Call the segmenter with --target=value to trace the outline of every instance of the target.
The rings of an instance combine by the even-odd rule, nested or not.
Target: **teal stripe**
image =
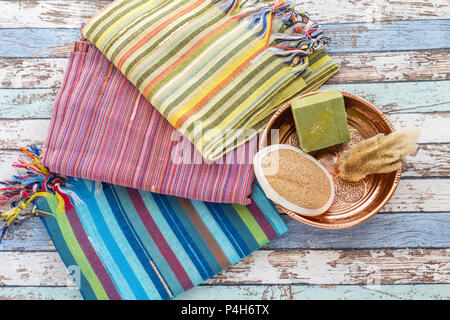
[[[152,258],[166,281],[172,292],[180,292],[185,291],[177,280],[177,279],[171,268],[155,243],[142,221],[133,205],[128,193],[125,188],[115,186],[114,189],[119,198],[122,205],[129,220],[142,243],[148,252],[151,252]]]
[[[133,290],[125,277],[118,260],[115,259],[111,254],[109,245],[107,246],[101,235],[101,233],[97,228],[96,223],[89,211],[90,203],[89,199],[91,193],[86,187],[82,180],[70,180],[74,190],[65,187],[64,192],[68,194],[73,201],[73,205],[87,234],[89,237],[92,245],[108,272],[113,280],[121,296],[122,297],[130,299],[136,299]],[[83,201],[77,196],[77,192],[85,200]]]
[[[224,218],[228,219],[228,220],[235,228],[239,234],[246,244],[251,253],[252,252],[260,248],[260,246],[244,222],[239,215],[235,210],[232,205],[221,205],[222,208],[225,214],[226,214]]]
[[[265,195],[263,191],[257,182],[255,182],[253,192],[253,200],[256,204],[261,210],[272,225],[275,230],[279,236],[290,229],[289,228],[279,214],[273,204]]]
[[[134,275],[127,274],[128,277],[136,279],[136,285],[138,282],[147,296],[142,298],[158,299],[158,300],[162,299],[157,289],[145,269],[142,265],[123,233],[123,231],[118,224],[113,212],[107,199],[104,192],[94,192],[93,197],[97,203],[100,212],[103,217],[103,220],[113,238],[113,240],[122,254]],[[98,218],[97,222],[103,223]]]
[[[211,232],[227,257],[229,261],[239,261],[240,259],[239,253],[237,252],[232,244],[229,239],[218,224],[205,205],[204,202],[197,200],[191,200],[191,202],[194,207],[202,220]]]
[[[183,226],[186,230],[190,236],[190,240],[193,241],[201,253],[204,259],[208,263],[210,271],[211,269],[214,275],[222,270],[222,269],[215,257],[211,252],[208,246],[188,217],[184,209],[181,205],[179,199],[175,197],[167,197],[167,199],[174,212],[181,222]]]
[[[165,219],[156,203],[153,198],[152,193],[140,190],[139,191],[140,195],[153,219],[160,230],[160,231],[164,236],[168,244],[176,256],[179,261],[182,262],[184,268],[186,272],[189,276],[192,283],[200,283],[204,281],[197,269],[193,263],[190,256],[186,252],[169,225]]]

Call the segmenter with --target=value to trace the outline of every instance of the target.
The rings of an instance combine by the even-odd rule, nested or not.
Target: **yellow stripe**
[[[213,54],[214,50],[217,50],[215,45],[212,45],[193,60],[180,72],[169,81],[152,96],[152,104],[160,106],[162,113],[169,106],[171,105],[174,100],[178,98],[180,93],[186,92],[187,88],[194,82],[195,82],[210,71],[225,54],[235,48],[235,46],[229,46],[225,45],[224,51],[221,52],[221,55]],[[240,34],[242,30],[239,28],[233,28],[233,29],[215,42],[216,43],[225,43],[236,37],[236,34]],[[165,92],[170,92],[174,87],[178,88],[168,96],[164,96]],[[193,95],[200,88],[197,88],[183,100],[189,99],[189,96]],[[215,28],[215,26],[223,23],[225,19],[221,19],[220,21],[211,27]],[[234,41],[232,44],[238,45],[238,42]],[[196,37],[193,41],[198,41],[198,37]],[[187,77],[191,81],[184,81]],[[164,97],[163,101],[160,102],[161,97]],[[198,66],[204,64],[201,69]],[[214,74],[208,77],[213,78]],[[209,61],[204,66],[205,61]],[[225,64],[220,70],[226,66]],[[183,101],[179,104],[182,105]]]
[[[118,31],[105,43],[103,48],[106,48],[109,44],[110,46],[108,50],[103,51],[108,58],[111,57],[118,47],[122,45],[125,40],[128,40],[124,48],[116,54],[116,60],[118,61],[113,61],[110,59],[113,63],[117,63],[121,56],[129,49],[126,49],[132,47],[142,39],[138,36],[133,38],[131,35],[138,30],[140,30],[140,34],[146,34],[155,27],[154,25],[148,26],[149,22],[161,13],[157,10],[150,14],[151,10],[150,9],[147,13],[143,14],[136,19],[136,25],[128,25],[123,29]],[[156,7],[161,4],[156,4],[155,7]],[[141,28],[146,28],[144,30]]]
[[[326,55],[320,59],[313,64],[309,66],[312,71],[314,71],[321,67],[323,65],[327,62],[331,60],[331,57],[327,55]]]
[[[245,206],[241,205],[233,204],[233,206],[236,211],[239,215],[241,219],[246,225],[249,231],[250,231],[254,238],[260,246],[262,246],[268,243],[269,241],[266,235],[250,212]]]
[[[272,13],[269,13],[268,22],[269,20],[269,27],[263,39],[257,42],[257,44],[250,49],[247,53],[242,56],[233,64],[225,70],[223,72],[222,76],[217,78],[208,86],[199,93],[196,98],[195,98],[183,108],[175,113],[171,112],[168,114],[167,118],[171,124],[175,124],[181,116],[192,108],[209,94],[215,88],[225,79],[229,76],[240,66],[248,59],[257,52],[264,48],[270,38],[271,34],[268,30],[271,30],[272,20]]]
[[[162,38],[167,30],[180,23],[181,19],[174,19],[166,28],[166,29],[154,36],[129,56],[129,57],[122,66],[122,70],[128,74],[128,79],[136,81],[148,70],[154,67],[160,60],[163,57],[171,50],[175,47],[188,35],[197,27],[194,23],[189,23],[182,28],[182,32],[175,32],[171,34],[166,38]],[[181,49],[156,70],[151,73],[153,75],[157,75],[161,69],[164,70],[169,65],[173,64],[179,57],[183,55],[186,49]],[[184,16],[182,20],[188,19],[195,14],[211,4],[206,1]],[[189,2],[182,7],[178,7],[174,9],[170,16],[166,16],[165,19],[171,19],[171,17],[186,9],[186,8],[193,3]],[[126,51],[133,47],[138,41],[133,41],[126,45],[118,55],[118,57],[124,55]],[[140,61],[135,60],[146,50],[145,58]],[[205,30],[201,31],[205,34],[210,32],[214,29],[214,25]],[[147,49],[159,41],[159,44],[151,52]],[[142,32],[145,34],[155,28],[151,26]],[[140,88],[144,89],[149,82],[143,82]],[[135,65],[129,71],[128,69],[130,64],[135,63]],[[151,75],[147,79],[152,80]],[[120,58],[115,60],[119,62]]]
[[[109,299],[100,281],[91,266],[78,242],[67,217],[65,211],[63,198],[58,194],[56,194],[57,201],[54,197],[47,197],[47,202],[51,209],[55,214],[56,219],[65,242],[70,252],[84,276],[91,286],[94,293],[98,299],[108,300]]]
[[[193,100],[183,108],[173,115],[169,114],[168,119],[172,124],[176,123],[181,116],[185,113],[191,109],[198,103],[208,94],[215,88],[225,79],[229,76],[240,66],[248,59],[257,52],[265,47],[266,43],[266,39],[257,41],[259,42],[245,54],[242,56],[233,64],[223,72],[222,76],[217,78],[208,86]]]
[[[149,0],[141,5],[130,11],[129,11],[118,19],[104,31],[97,41],[96,43],[96,47],[100,48],[101,47],[106,36],[121,24],[135,14],[141,11],[145,10],[149,7],[153,6],[153,5],[156,0]]]
[[[86,24],[82,29],[82,35],[86,37],[86,35],[97,21],[103,18],[111,11],[118,6],[123,2],[127,0],[120,1],[118,0],[112,2],[107,5],[101,10],[94,15],[93,17],[88,20]],[[97,29],[100,29],[101,26],[97,26],[96,30]],[[102,24],[103,24],[107,21],[103,21]],[[91,36],[95,36],[95,34],[94,35]],[[95,29],[94,32],[95,33]]]
[[[226,126],[233,122],[238,116],[238,115],[243,113],[244,109],[246,109],[251,101],[260,96],[271,86],[286,74],[287,73],[292,71],[290,67],[283,68],[270,78],[270,80],[266,82],[249,96],[239,107],[235,109],[219,124],[214,128],[218,130],[223,130]],[[208,140],[215,134],[214,129],[203,134],[203,138],[200,140],[203,145]]]
[[[227,86],[212,98],[207,104],[216,105],[226,96],[230,94],[230,98],[226,101],[227,105],[232,105],[244,94],[259,80],[256,76],[252,79],[240,87],[238,91],[234,92],[231,96],[230,93],[230,91],[236,88],[232,86]],[[248,68],[239,74],[235,79],[236,83],[242,83],[243,79],[248,78],[248,74],[261,67],[261,65],[267,63],[267,60],[271,57],[269,53],[265,50],[264,54],[260,55],[257,60],[252,62],[252,68]],[[205,116],[205,114],[211,110],[208,108],[203,108],[196,113],[196,117],[190,117],[184,121],[182,125],[179,129],[184,128],[188,128],[197,118],[201,118]],[[219,112],[215,112],[207,117],[207,118],[203,124],[215,122],[217,118],[223,115],[223,114]],[[272,69],[280,61],[273,61],[266,66],[267,69]]]

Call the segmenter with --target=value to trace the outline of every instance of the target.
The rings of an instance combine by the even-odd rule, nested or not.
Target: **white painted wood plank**
[[[447,129],[450,122],[450,113],[443,113],[416,113],[394,114],[389,115],[388,117],[397,129],[404,128],[418,127],[422,129],[421,135],[418,139],[419,143],[445,143],[450,142],[450,130]],[[47,119],[31,119],[17,120],[5,119],[0,121],[0,149],[17,149],[18,146],[22,146],[30,144],[43,144],[46,136],[50,121]]]
[[[391,250],[260,250],[222,272],[204,283],[209,285],[216,284],[317,284],[327,285],[331,284],[366,285],[398,284],[419,283],[450,283],[450,249],[405,249]],[[67,270],[56,252],[0,252],[0,286],[72,286],[73,282],[69,279]]]
[[[383,21],[390,20],[433,19],[447,19],[450,15],[450,6],[447,0],[420,1],[412,0],[371,0],[351,1],[329,0],[317,0],[313,2],[297,0],[298,9],[307,11],[314,20],[323,23],[366,22],[374,24],[374,28]],[[0,27],[5,28],[78,28],[91,17],[107,5],[110,1],[48,1],[30,0],[28,1],[2,1],[2,10],[0,14]]]
[[[358,53],[360,54],[337,54],[331,55],[340,66],[341,70],[328,83],[360,82],[391,81],[437,80],[450,79],[450,67],[449,50],[433,50],[431,51],[419,51]]]
[[[25,146],[31,144],[36,144],[43,145],[47,132],[49,126],[50,120],[32,119],[34,120],[0,120],[0,149],[18,149],[18,147]]]
[[[331,300],[409,300],[413,299],[430,300],[450,300],[450,285],[444,284],[421,285],[385,285],[377,286],[369,285],[365,286],[355,285],[336,286],[318,285],[250,285],[216,286],[198,286],[186,292],[175,298],[175,300]],[[0,290],[0,300],[81,300],[82,298],[78,290],[73,287],[2,287]]]
[[[393,196],[381,211],[384,212],[431,212],[446,212],[450,211],[450,179],[415,179],[411,180],[407,179],[401,179],[398,187]],[[11,177],[11,175],[6,176],[2,180]]]
[[[13,88],[24,88],[47,87],[59,87],[62,80],[67,63],[67,58],[36,59],[6,58],[0,58],[0,87]]]
[[[387,81],[445,80],[450,80],[450,49],[444,50],[388,52],[378,52],[343,54],[334,54],[330,56],[341,66],[340,72],[329,80],[327,84]],[[0,88],[36,88],[59,87],[62,79],[67,62],[67,58],[0,58]],[[68,47],[66,54],[72,48]]]
[[[0,300],[81,300],[83,299],[79,291],[76,287],[0,287]]]
[[[450,279],[450,249],[433,250],[409,249],[399,250],[340,250],[315,251],[307,250],[290,250],[282,251],[260,250],[206,282],[208,284],[250,283],[265,284],[263,283],[278,284],[375,284],[440,283],[448,283]]]
[[[404,161],[403,172],[403,176],[425,177],[436,176],[450,176],[450,146],[447,144],[429,144],[425,145],[419,145],[419,148],[415,157],[408,157],[408,161]]]
[[[428,212],[439,211],[450,211],[450,179],[414,180],[401,179],[398,187],[391,199],[381,211],[384,212],[419,212],[424,211]]]
[[[450,150],[448,144],[426,144],[424,145],[420,145],[416,155],[414,156],[409,156],[405,162],[404,160],[403,173],[403,177],[427,177],[450,176]],[[6,179],[16,172],[12,169],[11,164],[16,161],[19,157],[23,156],[23,152],[16,150],[0,150],[0,179]],[[24,144],[19,145],[24,147]]]
[[[433,212],[450,211],[450,179],[401,179],[398,187],[393,196],[382,210],[382,212]],[[15,171],[11,169],[3,171],[0,171],[0,179],[2,180],[10,178]]]
[[[111,2],[107,1],[38,1],[33,0],[29,1],[1,1],[2,10],[0,12],[0,26],[3,28],[81,28],[82,24],[87,22],[87,20],[101,10]]]
[[[398,300],[408,300],[412,299],[431,300],[446,300],[450,299],[450,285],[442,284],[438,285],[383,285],[377,286],[369,285],[365,286],[351,285],[340,286],[328,285],[256,285],[250,286],[246,285],[230,286],[200,286],[192,289],[175,298],[175,300],[219,300],[223,299],[228,300]]]
[[[12,254],[3,251],[0,255],[2,263],[0,266],[0,286],[6,285],[15,286],[76,286],[71,278],[68,270],[62,261],[57,252],[16,252]]]

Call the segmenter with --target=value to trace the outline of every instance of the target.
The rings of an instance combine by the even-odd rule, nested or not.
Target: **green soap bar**
[[[344,102],[342,94],[339,90],[330,90],[292,101],[291,106],[295,124],[301,147],[305,152],[309,152],[335,145],[343,143],[350,140],[350,136]]]

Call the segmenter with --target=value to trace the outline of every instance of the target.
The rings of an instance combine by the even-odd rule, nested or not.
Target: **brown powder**
[[[262,159],[261,163],[263,172],[269,184],[277,193],[290,202],[301,207],[311,209],[317,209],[323,207],[331,197],[331,188],[329,180],[325,173],[311,160],[294,151],[286,149],[279,149],[270,152]]]

